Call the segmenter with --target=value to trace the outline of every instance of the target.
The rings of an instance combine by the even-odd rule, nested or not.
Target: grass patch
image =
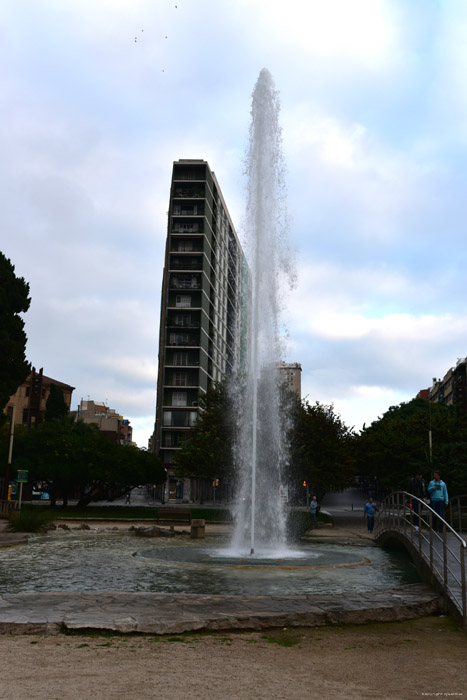
[[[302,640],[302,635],[296,631],[280,630],[273,630],[269,633],[261,635],[261,638],[269,643],[273,643],[285,647],[292,647],[296,646],[300,644]]]
[[[103,638],[122,637],[128,637],[128,634],[112,630],[92,628],[80,629],[72,629],[68,628],[64,625],[61,626],[60,633],[66,636],[75,637]]]

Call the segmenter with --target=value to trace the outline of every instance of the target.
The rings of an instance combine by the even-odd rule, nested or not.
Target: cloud
[[[298,251],[298,287],[288,298],[289,357],[303,364],[303,389],[314,399],[334,401],[350,421],[369,420],[391,404],[411,397],[465,353],[465,179],[466,109],[465,88],[467,10],[462,2],[412,4],[397,0],[292,0],[286,4],[273,0],[204,0],[176,3],[141,0],[84,0],[78,4],[47,0],[27,5],[8,0],[0,8],[3,60],[0,66],[2,123],[0,187],[3,195],[0,216],[1,248],[31,285],[32,306],[25,316],[29,359],[49,375],[76,386],[75,396],[101,399],[133,421],[140,444],[146,444],[154,417],[160,293],[172,162],[180,158],[205,158],[214,170],[241,238],[244,207],[243,154],[247,143],[251,93],[261,67],[270,68],[281,97],[284,146],[287,165],[292,246]]]

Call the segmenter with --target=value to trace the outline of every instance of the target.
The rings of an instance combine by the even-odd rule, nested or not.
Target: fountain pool
[[[300,553],[289,552],[286,558],[278,556],[265,562],[259,557],[249,558],[226,556],[228,541],[220,537],[212,537],[204,544],[181,537],[166,539],[146,540],[127,532],[71,532],[32,536],[28,545],[0,551],[0,589],[1,593],[84,591],[100,592],[109,591],[227,595],[295,595],[309,593],[338,593],[380,590],[418,581],[415,569],[407,556],[387,552],[377,547],[300,544]]]

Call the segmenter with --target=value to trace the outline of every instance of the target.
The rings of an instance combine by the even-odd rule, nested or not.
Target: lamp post
[[[3,496],[5,500],[9,500],[9,485],[11,468],[13,447],[14,434],[15,422],[15,411],[16,407],[13,405],[10,411],[10,427],[9,442],[9,446],[5,478],[4,491]]]

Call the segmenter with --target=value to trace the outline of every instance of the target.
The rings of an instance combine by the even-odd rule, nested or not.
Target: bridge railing
[[[401,532],[411,543],[423,560],[428,564],[431,571],[443,587],[462,615],[464,621],[467,621],[466,568],[466,552],[467,544],[451,524],[441,517],[424,501],[406,491],[398,491],[390,494],[381,503],[375,521],[374,535],[377,537],[387,531],[394,530]],[[442,525],[442,532],[433,530],[433,524],[439,524],[440,520]],[[418,513],[414,513],[412,503],[418,503]],[[418,519],[418,525],[414,524],[414,519]]]
[[[450,499],[450,503],[449,507],[447,520],[449,520],[451,526],[459,533],[467,532],[467,493]]]

